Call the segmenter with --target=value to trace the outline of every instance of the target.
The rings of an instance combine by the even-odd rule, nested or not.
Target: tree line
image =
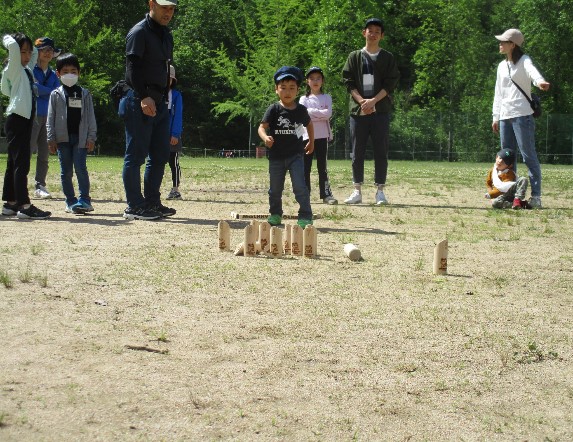
[[[552,115],[573,114],[572,74],[573,44],[573,2],[566,0],[180,0],[171,26],[175,42],[174,64],[177,70],[178,85],[184,97],[184,146],[211,149],[248,149],[259,143],[254,130],[266,107],[276,99],[271,76],[280,65],[295,65],[305,69],[315,64],[324,68],[327,92],[333,96],[334,117],[332,122],[338,148],[345,149],[348,95],[341,83],[341,70],[349,52],[364,45],[361,29],[366,18],[374,16],[384,20],[386,31],[382,46],[397,56],[401,74],[399,86],[393,97],[395,110],[392,126],[392,144],[408,158],[413,145],[424,145],[420,152],[430,147],[448,150],[448,154],[489,151],[496,142],[490,130],[495,70],[501,58],[494,36],[513,26],[521,29],[526,38],[524,48],[552,86],[550,92],[542,94],[544,113]],[[125,34],[149,9],[146,0],[105,1],[101,0],[4,0],[0,22],[0,33],[24,32],[34,39],[43,36],[51,36],[58,46],[79,56],[82,67],[80,82],[91,90],[94,96],[99,129],[97,138],[101,153],[116,154],[123,152],[124,136],[123,125],[112,106],[108,90],[125,74]],[[557,127],[546,131],[547,140],[563,129],[563,149],[571,149],[572,122],[567,117]]]

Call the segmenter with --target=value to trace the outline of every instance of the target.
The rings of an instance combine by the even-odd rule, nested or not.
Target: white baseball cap
[[[518,29],[512,29],[514,28],[506,30],[502,35],[497,35],[494,37],[500,41],[504,41],[511,42],[515,44],[520,47],[521,47],[524,42],[524,36],[522,32]]]
[[[176,6],[177,4],[177,0],[154,0],[158,5],[165,6]]]

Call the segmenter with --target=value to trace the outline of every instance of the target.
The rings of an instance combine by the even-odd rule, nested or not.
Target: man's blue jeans
[[[536,153],[535,144],[535,118],[531,115],[502,120],[500,122],[500,129],[501,147],[505,149],[511,149],[516,151],[518,147],[524,160],[529,170],[529,176],[531,188],[531,197],[541,197],[541,167]],[[514,170],[517,174],[517,160],[514,165]]]
[[[61,168],[61,180],[62,190],[66,198],[66,203],[69,207],[79,201],[76,197],[72,180],[74,169],[77,177],[80,199],[79,200],[91,204],[90,191],[90,182],[87,167],[87,148],[78,146],[78,135],[69,135],[69,142],[58,143],[58,155]]]
[[[305,181],[304,172],[304,165],[303,154],[297,154],[289,157],[278,159],[269,159],[269,175],[270,179],[269,198],[270,214],[274,214],[283,215],[282,202],[282,196],[287,171],[289,172],[296,201],[299,205],[298,219],[312,220],[312,211],[310,201],[310,195]]]
[[[168,108],[166,103],[156,103],[157,113],[154,117],[144,115],[140,105],[140,99],[134,96],[132,89],[120,101],[120,114],[125,119],[126,145],[123,172],[123,180],[128,206],[133,209],[155,206],[160,203],[160,189],[166,164],[169,158],[170,150],[169,145],[170,125]],[[144,175],[144,184],[143,195],[141,189],[141,166],[146,163]]]

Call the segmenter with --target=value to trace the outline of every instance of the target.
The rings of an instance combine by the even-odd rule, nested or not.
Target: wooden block
[[[317,231],[315,227],[311,225],[307,225],[303,232],[303,242],[304,258],[316,258],[317,235]]]
[[[270,232],[270,255],[274,258],[280,257],[283,255],[283,251],[282,230],[276,226],[275,227],[271,227]]]
[[[283,246],[284,254],[286,255],[290,255],[291,253],[291,230],[292,226],[288,224],[285,227],[283,234]]]
[[[229,224],[225,221],[221,220],[218,224],[219,251],[230,251],[230,228]]]
[[[437,275],[446,275],[447,273],[448,242],[447,239],[437,244],[434,250],[433,273]]]
[[[361,258],[361,253],[360,249],[353,244],[349,243],[344,245],[344,251],[348,258],[353,261],[359,261]]]
[[[244,232],[244,257],[252,257],[256,256],[256,247],[255,249],[256,238],[254,229],[252,225],[246,225]]]
[[[303,252],[303,232],[300,226],[294,224],[291,228],[291,254],[294,256],[302,256]]]
[[[262,219],[266,220],[269,215],[267,214],[242,214],[233,211],[231,214],[231,219]],[[298,215],[291,215],[283,214],[281,219],[294,220],[298,219]],[[314,214],[313,217],[314,220],[321,219],[321,214]]]
[[[234,251],[234,255],[237,256],[244,255],[244,245],[242,241],[235,249]]]
[[[270,224],[266,222],[260,222],[259,227],[258,241],[260,245],[262,253],[268,253],[270,246],[270,231],[271,227]]]

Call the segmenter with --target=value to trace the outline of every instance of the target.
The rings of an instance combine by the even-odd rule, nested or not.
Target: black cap
[[[275,84],[282,80],[290,78],[296,81],[299,86],[303,80],[302,71],[298,67],[292,66],[283,66],[277,70],[273,77]]]
[[[382,20],[381,20],[377,18],[370,18],[368,19],[367,19],[364,25],[363,29],[365,29],[370,25],[375,25],[380,27],[383,33],[384,31],[384,26]]]
[[[323,70],[320,67],[316,66],[312,66],[306,71],[305,78],[308,78],[309,75],[315,72],[317,72],[324,76]]]
[[[515,151],[514,151],[510,149],[501,149],[497,154],[504,162],[506,165],[510,166],[514,164],[515,160]]]

